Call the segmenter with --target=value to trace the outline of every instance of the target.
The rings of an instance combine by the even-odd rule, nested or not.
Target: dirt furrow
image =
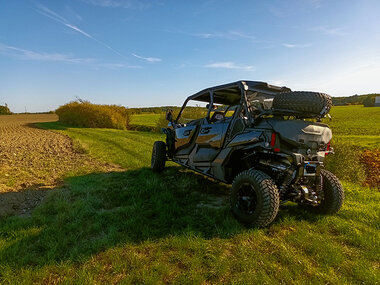
[[[117,166],[102,163],[83,154],[76,151],[70,138],[57,132],[37,128],[33,124],[39,122],[51,122],[57,120],[57,116],[53,114],[42,114],[40,115],[22,115],[0,116],[0,216],[10,214],[20,214],[27,213],[45,197],[49,189],[53,189],[59,186],[62,182],[65,175],[76,172],[87,173],[98,171],[102,172],[120,170]]]

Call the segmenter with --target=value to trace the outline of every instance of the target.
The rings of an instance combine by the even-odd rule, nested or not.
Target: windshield
[[[202,102],[193,100],[189,100],[186,105],[182,112],[180,117],[178,119],[177,123],[180,124],[187,124],[192,121],[204,118],[206,117],[208,110],[208,103],[206,102]]]

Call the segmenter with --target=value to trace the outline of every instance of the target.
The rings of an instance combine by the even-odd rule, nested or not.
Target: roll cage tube
[[[210,115],[211,111],[213,108],[213,100],[214,102],[213,96],[214,98],[213,93],[213,91],[209,91],[210,99],[210,101],[208,111],[206,117],[207,122],[210,123]]]
[[[214,101],[214,91],[222,90],[222,89],[227,87],[224,85],[220,86],[218,86],[207,90],[207,89],[198,93],[187,98],[182,107],[174,123],[177,124],[187,104],[190,100],[194,100],[197,101],[197,98],[201,96],[204,94],[209,93],[210,99],[209,101],[210,105],[207,113],[206,118],[209,122],[210,118],[210,115]],[[250,89],[249,85],[244,81],[240,81],[233,84],[240,89],[240,102],[241,106],[243,106],[245,112],[248,119],[248,123],[251,125],[255,124],[254,123],[254,119],[250,111],[249,110],[250,107],[248,102],[248,98],[247,94],[248,90],[252,90],[252,88]],[[206,101],[202,100],[200,100],[204,102]]]
[[[213,92],[209,90],[210,100],[208,111],[206,117],[207,121],[209,122],[210,118],[209,120],[210,113],[212,109],[213,103]],[[176,123],[173,125],[177,125],[178,121],[181,116],[183,111],[185,108],[187,104],[190,100],[197,100],[193,99],[187,98],[184,103],[174,123]]]
[[[187,104],[190,99],[188,98],[187,98],[182,106],[180,111],[175,121],[174,120],[174,125],[175,125],[177,124],[180,117],[183,111]]]
[[[242,82],[240,87],[241,91],[241,98],[240,102],[242,105],[247,116],[250,127],[252,124],[253,126],[254,120],[250,111],[249,110],[247,94],[247,91],[249,87]]]

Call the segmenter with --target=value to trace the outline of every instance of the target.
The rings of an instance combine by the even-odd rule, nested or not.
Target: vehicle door
[[[216,156],[219,152],[222,146],[228,127],[231,118],[226,118],[223,114],[223,118],[219,120],[214,119],[215,111],[210,112],[210,120],[204,120],[200,127],[198,135],[195,142],[198,148],[193,160],[195,162],[211,162]]]
[[[208,110],[206,107],[207,102],[200,102],[191,100],[186,103],[180,116],[177,120],[177,123],[175,127],[175,146],[176,150],[182,150],[180,154],[188,154],[195,145],[195,139],[199,131],[200,127],[205,119]]]
[[[190,144],[191,144],[192,139],[198,128],[198,125],[190,125],[181,127],[175,129],[175,148],[177,149],[184,148]]]

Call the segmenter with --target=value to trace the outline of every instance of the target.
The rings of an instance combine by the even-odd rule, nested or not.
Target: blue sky
[[[119,104],[131,107],[173,105],[181,105],[186,97],[204,88],[241,79],[264,81],[298,90],[309,90],[325,92],[333,96],[346,96],[380,91],[380,1],[343,1],[303,0],[275,1],[186,1],[88,0],[34,1],[22,0],[0,0],[0,104],[7,103],[13,112],[32,112],[53,110],[77,97],[101,104]]]

